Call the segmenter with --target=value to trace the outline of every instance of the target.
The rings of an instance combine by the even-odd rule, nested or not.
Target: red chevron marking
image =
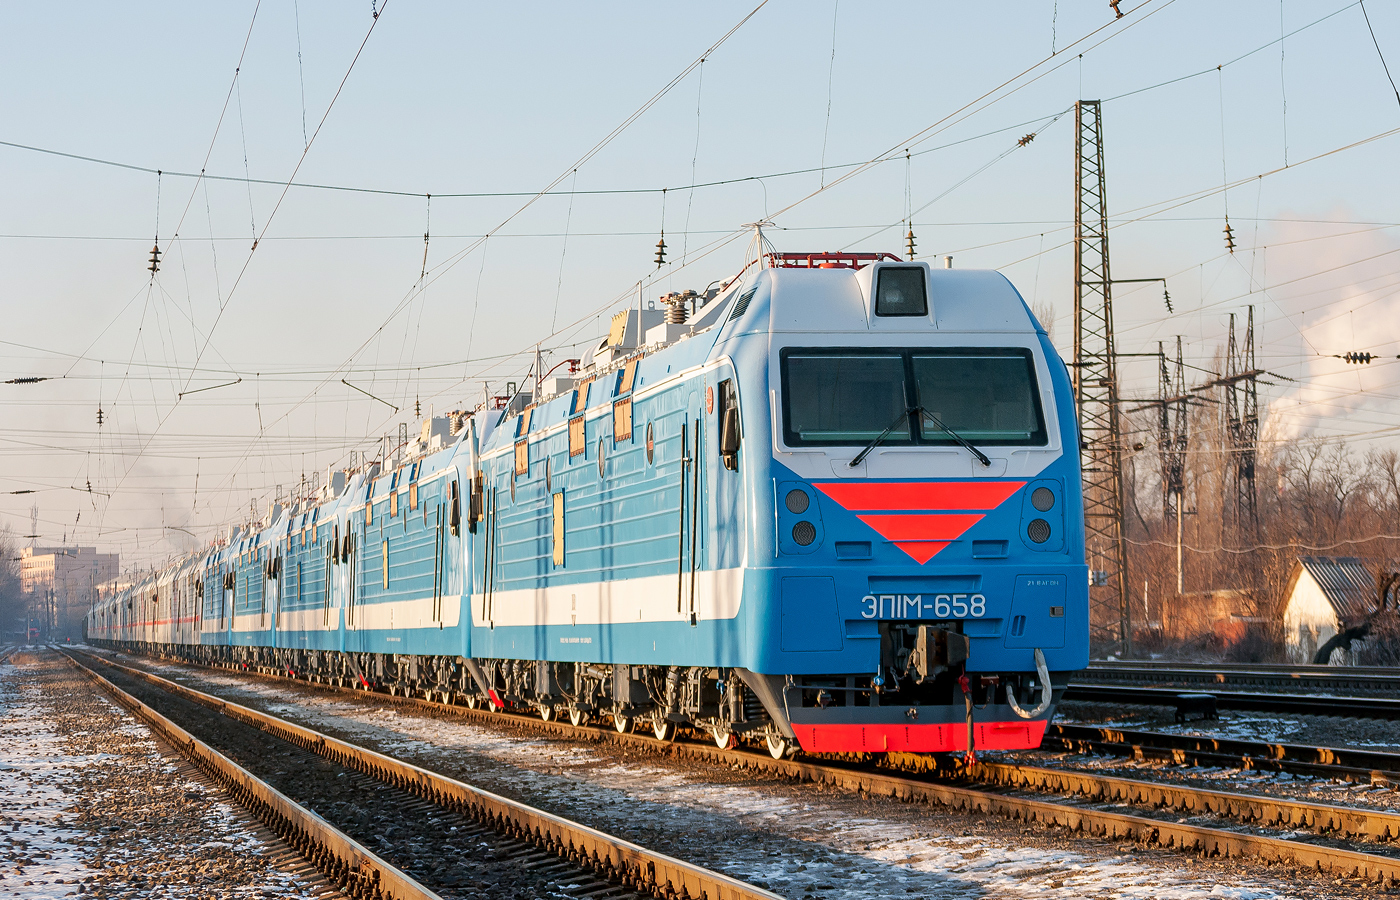
[[[921,565],[925,563],[948,546],[950,542],[946,541],[939,542],[927,541],[893,541],[894,545],[900,549]]]
[[[885,538],[892,541],[954,541],[981,518],[982,514],[955,513],[951,514],[870,514],[858,515],[859,519],[872,527]]]
[[[925,563],[982,518],[982,514],[955,513],[951,514],[874,514],[858,515],[859,519],[890,541],[921,565]]]
[[[991,510],[998,506],[1023,486],[1026,482],[1005,482],[975,481],[971,482],[851,482],[817,483],[816,488],[848,510],[960,510],[968,509]]]

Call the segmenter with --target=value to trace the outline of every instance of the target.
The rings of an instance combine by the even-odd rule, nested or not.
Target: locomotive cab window
[[[885,439],[885,444],[908,444],[913,440],[909,423],[896,421],[906,408],[905,386],[906,378],[904,359],[898,352],[821,350],[793,350],[782,353],[785,440],[790,445],[862,445],[874,439],[893,423],[895,427]]]
[[[864,446],[887,431],[881,445],[956,445],[960,439],[976,444],[1006,446],[1044,446],[1048,440],[1030,351],[1022,348],[817,349],[790,348],[780,352],[784,438],[788,446]]]
[[[875,315],[888,317],[907,316],[926,316],[928,312],[924,270],[922,266],[906,267],[887,266],[879,268],[877,275]]]
[[[914,351],[911,358],[917,398],[920,405],[945,426],[969,442],[1005,445],[1043,445],[1047,441],[1036,389],[1032,361],[1027,351],[979,351],[937,353]],[[954,439],[926,417],[922,423],[924,443],[952,443]]]

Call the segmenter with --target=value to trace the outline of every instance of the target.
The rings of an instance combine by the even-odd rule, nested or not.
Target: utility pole
[[[1074,390],[1078,411],[1086,529],[1086,549],[1091,571],[1090,598],[1091,639],[1103,644],[1117,643],[1125,654],[1131,654],[1132,638],[1128,596],[1121,427],[1113,329],[1103,138],[1100,101],[1080,100],[1076,104],[1075,242],[1074,305],[1075,309]]]

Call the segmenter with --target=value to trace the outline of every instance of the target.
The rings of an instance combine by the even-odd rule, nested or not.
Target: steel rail
[[[788,760],[774,760],[754,752],[728,751],[702,745],[685,745],[686,756],[774,773],[872,795],[888,796],[907,801],[919,800],[970,813],[994,814],[1114,839],[1129,838],[1148,844],[1228,858],[1245,856],[1392,885],[1400,884],[1400,858],[1174,821],[1017,796],[876,772],[866,768],[850,768]]]
[[[1153,660],[1123,659],[1124,660],[1092,660],[1084,671],[1114,671],[1122,669],[1162,669],[1170,671],[1239,672],[1263,672],[1304,676],[1308,675],[1349,674],[1374,675],[1400,677],[1400,667],[1390,666],[1335,666],[1316,664],[1197,662],[1167,660]]]
[[[80,673],[100,686],[168,743],[233,796],[235,800],[260,818],[270,829],[302,855],[343,892],[352,897],[379,900],[440,900],[439,896],[372,852],[312,811],[302,807],[178,725],[63,651],[59,653]]]
[[[1361,697],[1210,690],[1219,708],[1359,718],[1400,719],[1400,699],[1381,697]],[[1136,686],[1072,683],[1065,692],[1064,699],[1068,701],[1117,703],[1174,707],[1181,689]]]
[[[1385,786],[1400,785],[1400,753],[1349,748],[1338,748],[1276,742],[1259,742],[1228,738],[1052,723],[1047,730],[1042,747],[1079,753],[1124,756],[1137,759],[1163,761],[1180,765],[1227,766],[1318,776]]]
[[[661,854],[589,827],[500,796],[403,761],[177,683],[140,669],[97,657],[100,662],[332,760],[457,811],[465,813],[582,864],[630,888],[658,896],[700,898],[711,900],[783,900],[777,895],[727,875]]]
[[[725,751],[711,744],[681,741],[663,742],[647,736],[555,720],[545,721],[526,715],[492,711],[374,692],[374,698],[453,714],[488,725],[505,725],[567,739],[606,742],[832,786],[858,793],[931,803],[968,813],[994,814],[1114,839],[1130,838],[1143,843],[1219,857],[1249,857],[1393,885],[1400,885],[1400,858],[1289,839],[1072,805],[910,777],[868,766],[773,759],[764,753],[738,749]],[[298,684],[363,695],[366,691],[297,680]],[[1141,782],[1142,795],[1151,797],[1150,788],[1169,786]],[[295,679],[240,670],[278,681]],[[1182,798],[1197,789],[1179,787]],[[1284,799],[1255,798],[1259,800],[1288,804]],[[1248,814],[1248,808],[1239,804],[1232,808]],[[1358,828],[1353,819],[1341,827]],[[890,755],[901,756],[928,758],[917,754]],[[1302,820],[1303,810],[1292,814]],[[1206,799],[1198,800],[1204,810]]]
[[[1400,812],[1346,807],[1287,798],[1222,791],[1083,772],[1075,770],[983,762],[976,766],[972,776],[990,783],[1017,788],[1064,793],[1100,802],[1122,802],[1196,815],[1206,814],[1274,828],[1303,829],[1353,840],[1400,841]]]
[[[1173,684],[1279,688],[1299,690],[1342,691],[1350,690],[1387,694],[1400,693],[1400,670],[1393,667],[1338,667],[1311,665],[1297,666],[1269,664],[1194,664],[1145,661],[1127,661],[1113,664],[1095,663],[1077,673],[1071,684]]]

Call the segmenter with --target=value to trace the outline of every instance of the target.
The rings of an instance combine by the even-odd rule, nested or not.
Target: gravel
[[[0,794],[0,897],[47,898],[77,896],[100,898],[242,898],[268,900],[317,897],[324,893],[324,883],[288,857],[286,848],[259,835],[267,835],[191,768],[162,750],[148,730],[52,653],[24,650],[0,667],[0,767],[5,787]]]
[[[596,879],[579,869],[564,864],[563,871],[549,874],[537,870],[560,867],[560,860],[523,843],[509,839],[460,815],[250,726],[115,669],[98,669],[117,686],[164,715],[294,801],[315,812],[355,840],[447,900],[523,900],[550,895],[563,895],[564,886],[599,885]]]

